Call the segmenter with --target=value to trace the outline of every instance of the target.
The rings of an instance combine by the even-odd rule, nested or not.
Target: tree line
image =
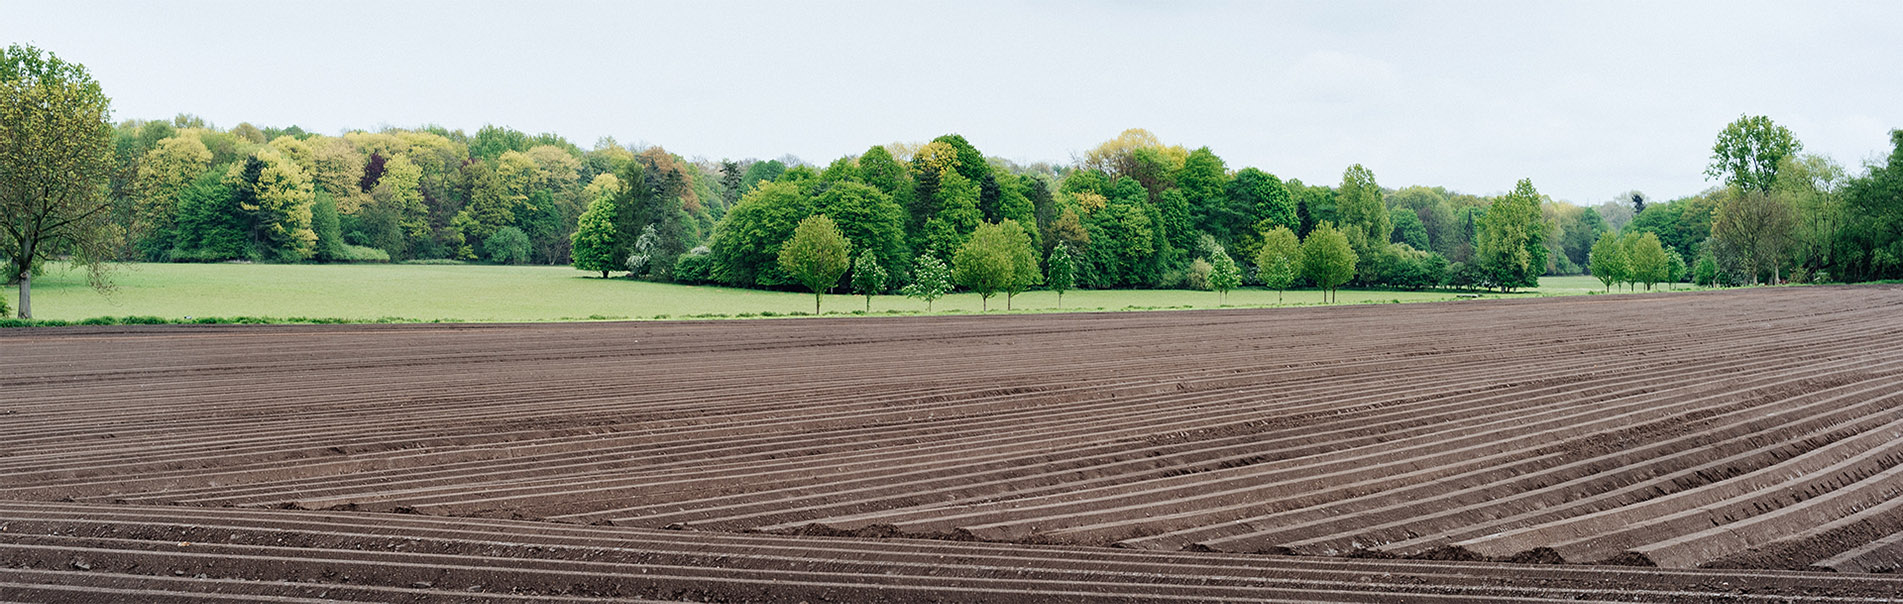
[[[975,237],[992,244],[999,228],[1032,259],[1023,287],[1231,289],[1249,283],[1272,287],[1517,288],[1536,286],[1540,276],[1590,272],[1611,284],[1690,280],[1715,284],[1903,277],[1902,156],[1872,164],[1856,178],[1830,159],[1805,153],[1792,133],[1761,116],[1742,118],[1720,133],[1707,174],[1724,185],[1687,198],[1655,203],[1638,191],[1590,208],[1554,200],[1523,179],[1504,195],[1480,196],[1421,186],[1385,188],[1364,165],[1346,167],[1338,183],[1309,184],[1255,167],[1234,168],[1209,149],[1167,144],[1145,130],[1130,129],[1066,164],[1022,164],[986,155],[957,133],[924,142],[877,145],[818,167],[799,160],[689,160],[658,147],[630,147],[606,138],[585,149],[559,136],[486,125],[473,134],[432,126],[322,135],[293,126],[220,128],[194,116],[109,123],[108,101],[83,67],[17,44],[0,60],[0,208],[0,255],[8,259],[8,280],[25,283],[46,259],[72,259],[96,268],[106,260],[318,262],[469,261],[571,265],[600,275],[745,287],[794,288],[808,285],[780,257],[802,221],[824,215],[846,246],[848,285],[871,292],[929,291],[941,264],[948,284],[983,291],[957,257]],[[26,186],[58,178],[57,188]]]

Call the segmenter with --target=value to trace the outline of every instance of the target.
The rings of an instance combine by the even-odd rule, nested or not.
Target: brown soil
[[[514,325],[87,327],[1,330],[0,507],[0,593],[23,600],[336,598],[372,601],[533,601],[533,597],[849,601],[1116,601],[1258,599],[1364,600],[1559,597],[1629,590],[1623,600],[1733,593],[1743,584],[1785,596],[1903,593],[1888,575],[1773,574],[1761,569],[1801,569],[1903,531],[1903,347],[1903,287],[1867,286],[1308,309],[870,319]],[[216,558],[190,557],[183,541],[220,544]],[[1687,570],[1562,566],[1567,559]],[[1321,592],[1298,587],[1313,571]]]

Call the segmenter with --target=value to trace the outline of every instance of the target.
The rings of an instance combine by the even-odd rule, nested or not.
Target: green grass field
[[[56,265],[34,283],[35,319],[79,320],[91,317],[141,315],[167,318],[244,316],[469,321],[473,322],[678,318],[710,314],[732,316],[812,312],[811,294],[649,283],[622,279],[601,280],[567,267],[442,265],[127,264],[111,273],[115,289],[103,295],[87,287],[83,272]],[[1219,307],[1217,293],[1181,290],[1070,291],[1063,297],[1063,310],[1104,310]],[[1228,293],[1227,307],[1319,305],[1322,294],[1313,290],[1291,290],[1282,299],[1272,290],[1249,288]],[[1340,291],[1340,304],[1434,301],[1454,299],[1453,292]],[[1507,295],[1579,295],[1600,287],[1591,277],[1548,277],[1538,291]],[[1058,298],[1052,292],[1039,291],[1018,295],[1012,306],[1019,311],[1056,311]],[[901,296],[877,296],[872,302],[872,312],[924,312],[924,303]],[[934,312],[976,312],[981,306],[976,294],[954,294],[933,303]],[[829,314],[864,310],[863,297],[828,294],[821,307]],[[993,311],[1005,307],[1002,295],[991,300]],[[8,287],[2,295],[16,303],[17,291]]]

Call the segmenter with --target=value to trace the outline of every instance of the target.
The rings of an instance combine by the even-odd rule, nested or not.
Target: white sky
[[[1147,128],[1170,144],[1210,147],[1234,168],[1250,166],[1313,183],[1336,184],[1348,164],[1364,163],[1384,186],[1439,185],[1474,194],[1501,193],[1523,176],[1552,197],[1591,205],[1636,188],[1664,201],[1709,187],[1702,174],[1716,132],[1741,114],[1764,114],[1792,129],[1807,147],[1860,172],[1863,160],[1888,154],[1888,130],[1903,126],[1902,2],[1077,2],[823,3],[793,2],[101,2],[0,0],[0,43],[28,42],[86,65],[113,99],[115,120],[197,114],[217,124],[297,125],[321,133],[434,123],[471,132],[488,123],[565,136],[586,149],[601,135],[713,159],[794,155],[818,164],[880,144],[960,132],[987,154],[1024,161],[1064,162],[1129,127]]]

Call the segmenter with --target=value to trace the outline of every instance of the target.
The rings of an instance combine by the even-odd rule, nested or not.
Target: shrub
[[[344,262],[357,263],[388,263],[391,258],[387,251],[372,247],[344,244],[335,260]]]
[[[681,283],[695,284],[712,282],[714,263],[709,248],[704,245],[693,249],[677,258],[673,274],[674,280]]]
[[[530,258],[531,243],[527,235],[517,227],[510,226],[499,229],[482,243],[484,254],[490,261],[500,264],[522,264],[528,262]]]
[[[1186,288],[1206,291],[1210,289],[1210,277],[1214,269],[1212,264],[1203,259],[1199,258],[1191,262],[1182,279]]]

